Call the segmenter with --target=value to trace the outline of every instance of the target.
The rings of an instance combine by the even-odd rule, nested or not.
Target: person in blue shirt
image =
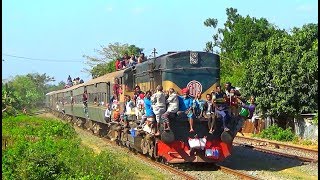
[[[201,100],[201,94],[199,91],[196,95],[196,96],[193,101],[193,112],[196,117],[199,118],[203,117],[203,109],[205,101],[203,100]]]
[[[145,94],[144,101],[144,105],[145,113],[143,118],[142,119],[141,126],[145,121],[146,119],[149,125],[150,124],[154,121],[154,117],[155,115],[153,111],[152,106],[151,95],[152,95],[151,91],[147,91]]]
[[[183,113],[185,113],[187,115],[190,127],[190,131],[188,132],[194,132],[193,125],[193,121],[194,117],[193,110],[192,105],[193,107],[193,99],[190,95],[189,97],[189,90],[188,88],[184,88],[183,90],[182,88],[182,96],[178,96],[179,102],[179,111],[176,113],[179,115]]]

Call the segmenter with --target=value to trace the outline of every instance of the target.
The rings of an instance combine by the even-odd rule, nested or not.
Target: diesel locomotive
[[[94,133],[104,137],[112,139],[122,145],[158,160],[161,160],[168,163],[205,162],[217,162],[222,161],[231,154],[233,139],[237,131],[237,118],[231,118],[227,121],[227,125],[230,130],[226,132],[222,127],[221,117],[216,114],[216,129],[213,133],[209,133],[208,122],[205,118],[198,118],[194,119],[194,132],[190,133],[188,120],[175,114],[170,114],[169,118],[170,130],[166,131],[162,127],[160,136],[155,136],[152,132],[147,131],[143,128],[138,128],[141,120],[138,116],[133,115],[128,118],[129,123],[129,127],[124,125],[122,121],[119,122],[105,119],[106,103],[109,103],[112,96],[114,81],[117,78],[122,91],[119,95],[120,113],[123,109],[124,105],[124,98],[126,95],[133,96],[134,87],[138,85],[142,91],[155,90],[158,85],[162,85],[165,90],[173,87],[176,92],[180,92],[184,88],[188,88],[191,96],[195,96],[199,92],[204,95],[211,94],[219,83],[220,73],[220,59],[219,55],[207,52],[191,51],[184,51],[180,52],[169,52],[160,56],[147,60],[135,66],[109,73],[81,84],[75,85],[66,89],[50,92],[46,94],[46,107],[52,112],[65,117],[68,121],[92,131]],[[87,105],[85,106],[82,101],[84,91],[87,91],[88,95]]]

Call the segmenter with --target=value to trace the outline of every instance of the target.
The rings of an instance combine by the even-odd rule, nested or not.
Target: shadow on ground
[[[269,154],[270,153],[266,153],[251,149],[251,148],[240,146],[234,146],[232,151],[232,155],[227,158],[224,162],[219,163],[219,165],[225,166],[231,168],[231,169],[249,171],[258,171],[262,170],[267,171],[279,171],[293,167],[300,166],[304,164],[305,163],[301,161],[296,159],[287,158],[282,156]]]

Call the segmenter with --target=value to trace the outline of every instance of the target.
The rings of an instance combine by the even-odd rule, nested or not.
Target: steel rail
[[[274,151],[269,149],[253,146],[251,145],[247,146],[241,143],[235,142],[232,143],[235,144],[236,144],[240,146],[244,146],[258,151],[267,153],[276,155],[285,157],[289,158],[296,159],[307,162],[314,162],[314,163],[318,162],[318,159],[311,158],[299,156],[286,153],[281,153],[283,152]]]
[[[276,146],[280,148],[282,147],[287,148],[293,149],[296,150],[300,150],[318,154],[318,150],[306,148],[292,145],[286,144],[281,143],[268,140],[257,139],[253,138],[237,136],[236,137],[235,139],[241,139],[239,140],[244,139],[250,141],[258,142],[263,143],[267,143],[267,144]]]
[[[242,178],[240,179],[253,180],[259,180],[259,178],[246,174],[236,170],[231,169],[227,167],[219,165],[217,165],[220,170],[229,174],[237,175],[235,176]]]

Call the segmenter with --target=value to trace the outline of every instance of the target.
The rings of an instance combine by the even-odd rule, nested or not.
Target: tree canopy
[[[245,94],[252,94],[256,96],[260,108],[265,114],[277,117],[282,117],[287,116],[294,117],[304,113],[315,112],[318,108],[318,49],[318,25],[314,24],[308,24],[300,28],[294,28],[291,35],[290,33],[275,34],[265,42],[256,42],[250,56],[249,61],[246,67],[242,81],[242,86]]]
[[[65,84],[64,82],[60,82],[59,85],[53,85],[48,83],[55,81],[54,78],[49,76],[45,74],[30,73],[26,75],[18,75],[13,78],[6,83],[2,82],[2,106],[4,110],[7,114],[13,114],[15,110],[20,110],[23,108],[34,109],[32,108],[40,107],[44,104],[45,94],[49,92],[54,90],[63,89]]]
[[[245,17],[238,14],[236,9],[232,8],[226,8],[227,20],[222,28],[218,28],[217,33],[212,36],[213,40],[206,43],[205,51],[214,52],[214,48],[218,48],[221,59],[221,82],[225,82],[229,81],[234,84],[241,87],[243,95],[247,96],[252,95],[256,96],[258,107],[264,115],[275,117],[280,119],[284,117],[296,117],[302,113],[315,112],[318,108],[318,93],[318,24],[307,24],[300,28],[295,27],[289,32],[282,30],[271,24],[264,18],[256,19],[258,18],[247,16]],[[209,18],[204,22],[204,26],[216,28],[219,21],[213,18]]]
[[[237,13],[237,9],[231,8],[227,8],[226,11],[227,19],[225,23],[223,28],[218,28],[216,33],[212,36],[212,41],[207,42],[204,50],[208,52],[213,52],[215,47],[220,50],[216,52],[220,54],[221,60],[221,82],[225,82],[229,81],[235,85],[240,85],[239,78],[242,76],[245,65],[245,63],[249,58],[249,54],[253,47],[253,42],[263,42],[267,40],[270,36],[278,31],[282,31],[277,29],[272,25],[264,18],[257,19],[257,18],[248,16],[244,17]],[[208,18],[204,23],[205,26],[210,27],[216,29],[219,20],[212,18]]]

